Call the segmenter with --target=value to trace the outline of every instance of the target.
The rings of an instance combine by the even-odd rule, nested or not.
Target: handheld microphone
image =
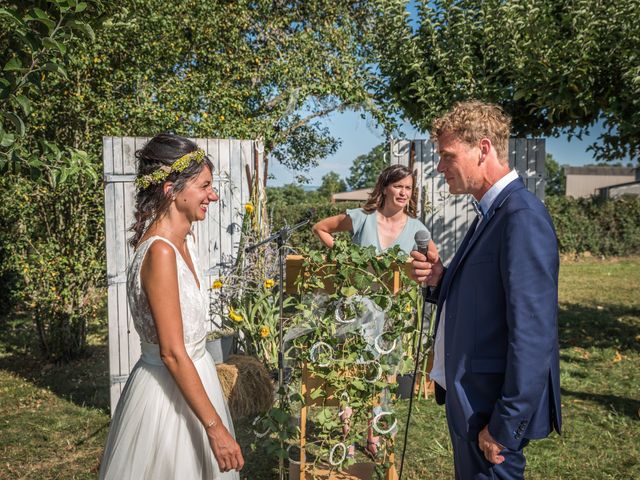
[[[428,245],[430,238],[430,233],[426,230],[420,230],[414,235],[414,240],[416,244],[416,250],[422,254],[426,256],[428,249]]]
[[[416,246],[416,250],[423,255],[427,256],[428,244],[431,238],[429,232],[426,230],[420,230],[415,233],[414,239]],[[427,287],[426,282],[422,282],[421,285],[423,292],[423,296],[425,296]]]

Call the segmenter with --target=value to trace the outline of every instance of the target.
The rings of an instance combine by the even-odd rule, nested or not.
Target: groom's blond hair
[[[488,138],[494,146],[499,162],[503,164],[508,163],[508,144],[511,126],[511,117],[502,110],[498,105],[476,101],[457,102],[452,110],[433,121],[430,131],[432,138],[437,142],[438,138],[445,134],[452,134],[461,141],[470,146],[475,146],[484,138]]]

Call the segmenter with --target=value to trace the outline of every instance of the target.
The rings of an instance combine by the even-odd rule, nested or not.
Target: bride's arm
[[[184,343],[177,273],[176,254],[173,248],[164,242],[154,242],[145,256],[141,270],[141,282],[147,296],[158,334],[160,353],[163,362],[171,374],[189,406],[206,429],[214,455],[222,471],[233,469],[240,470],[245,463],[239,446],[222,423],[220,417],[208,397],[196,368],[186,351]]]

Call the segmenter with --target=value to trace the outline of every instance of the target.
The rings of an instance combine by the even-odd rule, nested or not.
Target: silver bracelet
[[[211,428],[209,427],[213,427],[217,426],[218,423],[217,420],[213,419],[205,425],[205,430]]]

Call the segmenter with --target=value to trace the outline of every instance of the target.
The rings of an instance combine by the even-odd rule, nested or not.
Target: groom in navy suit
[[[560,433],[561,423],[557,321],[558,253],[556,235],[550,218],[543,204],[526,189],[522,181],[508,163],[508,143],[511,119],[497,106],[474,101],[457,104],[450,112],[435,120],[431,133],[437,144],[440,157],[438,171],[444,175],[452,194],[472,194],[479,213],[449,266],[445,268],[432,247],[425,255],[412,251],[414,278],[430,286],[430,301],[437,304],[437,321],[433,368],[430,376],[436,383],[436,400],[445,404],[449,429],[453,447],[456,479],[523,479],[525,467],[523,449],[531,439],[545,438],[554,429]]]

